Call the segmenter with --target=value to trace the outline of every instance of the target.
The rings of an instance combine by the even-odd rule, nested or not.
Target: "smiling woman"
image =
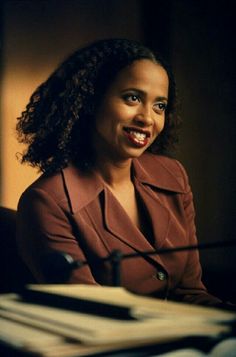
[[[97,111],[96,116],[96,130],[94,140],[97,156],[102,156],[102,161],[107,160],[113,155],[113,159],[118,162],[140,156],[153,143],[164,128],[165,116],[165,109],[167,105],[168,97],[168,75],[162,66],[147,59],[143,59],[134,62],[126,68],[122,69],[107,90]],[[106,147],[101,147],[103,143]]]
[[[49,251],[62,251],[79,260],[86,260],[88,264],[74,271],[67,282],[76,283],[112,285],[111,266],[103,259],[116,249],[125,254],[196,244],[196,239],[192,195],[185,170],[179,162],[165,155],[176,140],[176,131],[180,121],[176,113],[175,83],[168,65],[156,54],[139,43],[123,39],[111,39],[97,42],[78,50],[67,59],[33,94],[26,109],[18,120],[17,127],[20,141],[27,144],[28,148],[22,157],[22,161],[38,167],[44,174],[22,194],[18,208],[18,245],[23,258],[39,282],[49,281],[42,262]],[[121,268],[121,285],[134,292],[190,302],[217,305],[221,301],[209,294],[201,281],[201,268],[197,251],[147,256],[141,255],[135,259],[123,260]]]

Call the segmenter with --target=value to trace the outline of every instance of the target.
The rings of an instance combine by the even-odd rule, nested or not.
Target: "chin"
[[[148,149],[146,148],[144,149],[135,149],[129,150],[126,154],[127,160],[128,158],[131,159],[138,158]]]

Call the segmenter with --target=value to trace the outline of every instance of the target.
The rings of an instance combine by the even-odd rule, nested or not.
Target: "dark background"
[[[10,62],[13,70],[24,70],[33,77],[35,71],[52,71],[61,60],[78,47],[93,40],[109,37],[124,37],[140,40],[145,44],[162,52],[172,65],[176,77],[183,121],[179,147],[175,155],[185,166],[189,175],[194,195],[196,211],[196,219],[199,242],[224,241],[235,238],[236,202],[235,135],[236,131],[235,104],[235,13],[233,9],[234,1],[204,1],[178,0],[174,1],[142,0],[103,0],[35,1],[2,1],[1,14],[1,56],[2,72],[6,61]],[[206,281],[211,291],[225,298],[236,299],[235,277],[236,269],[236,247],[201,251],[201,258]]]

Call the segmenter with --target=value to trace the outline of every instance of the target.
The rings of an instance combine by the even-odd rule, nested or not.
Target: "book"
[[[230,333],[232,323],[236,317],[234,312],[155,299],[136,295],[118,287],[106,287],[83,285],[31,285],[21,294],[8,294],[0,296],[0,341],[29,352],[33,352],[45,357],[67,357],[89,355],[100,352],[163,343],[174,341],[188,337],[210,337],[216,338]],[[99,313],[95,313],[96,305]],[[102,316],[102,309],[106,310]],[[111,315],[115,310],[115,316]],[[121,316],[117,315],[120,310]]]
[[[64,298],[65,304],[69,301],[72,303],[77,301],[77,307],[79,310],[81,302],[81,308],[86,308],[83,304],[83,302],[87,302],[87,309],[92,308],[93,310],[93,304],[96,306],[98,315],[100,312],[99,307],[104,308],[102,312],[106,314],[106,308],[111,309],[111,313],[116,313],[115,308],[121,313],[121,317],[123,316],[137,318],[158,317],[178,315],[183,314],[186,318],[189,314],[191,318],[196,317],[207,319],[224,321],[235,317],[236,312],[227,311],[216,308],[171,301],[154,298],[133,293],[121,287],[116,287],[100,286],[77,284],[71,285],[59,284],[53,285],[55,284],[36,285],[32,284],[27,286],[27,288],[23,293],[24,298],[32,298],[35,302],[37,299],[46,301],[50,295],[52,300],[55,304],[57,298]]]

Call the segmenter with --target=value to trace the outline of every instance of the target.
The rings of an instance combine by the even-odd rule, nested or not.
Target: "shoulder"
[[[55,204],[72,214],[82,207],[83,207],[96,198],[103,188],[101,181],[94,173],[83,172],[73,165],[71,164],[59,172],[52,175],[48,175],[44,174],[40,177],[24,191],[20,199],[19,206],[26,204],[32,205],[33,202],[37,204],[37,203],[41,202],[53,205]]]
[[[65,200],[65,192],[63,180],[63,176],[61,172],[57,172],[57,173],[49,175],[45,174],[43,174],[28,187],[26,189],[22,194],[20,200],[21,201],[32,199],[38,197],[44,197],[48,196],[49,197],[56,202],[59,202]]]
[[[188,177],[185,169],[181,163],[177,160],[166,156],[159,155],[155,155],[148,152],[145,152],[141,157],[137,159],[138,175],[143,179],[145,178],[149,183],[161,188],[172,191],[181,192],[185,192],[189,190]]]

